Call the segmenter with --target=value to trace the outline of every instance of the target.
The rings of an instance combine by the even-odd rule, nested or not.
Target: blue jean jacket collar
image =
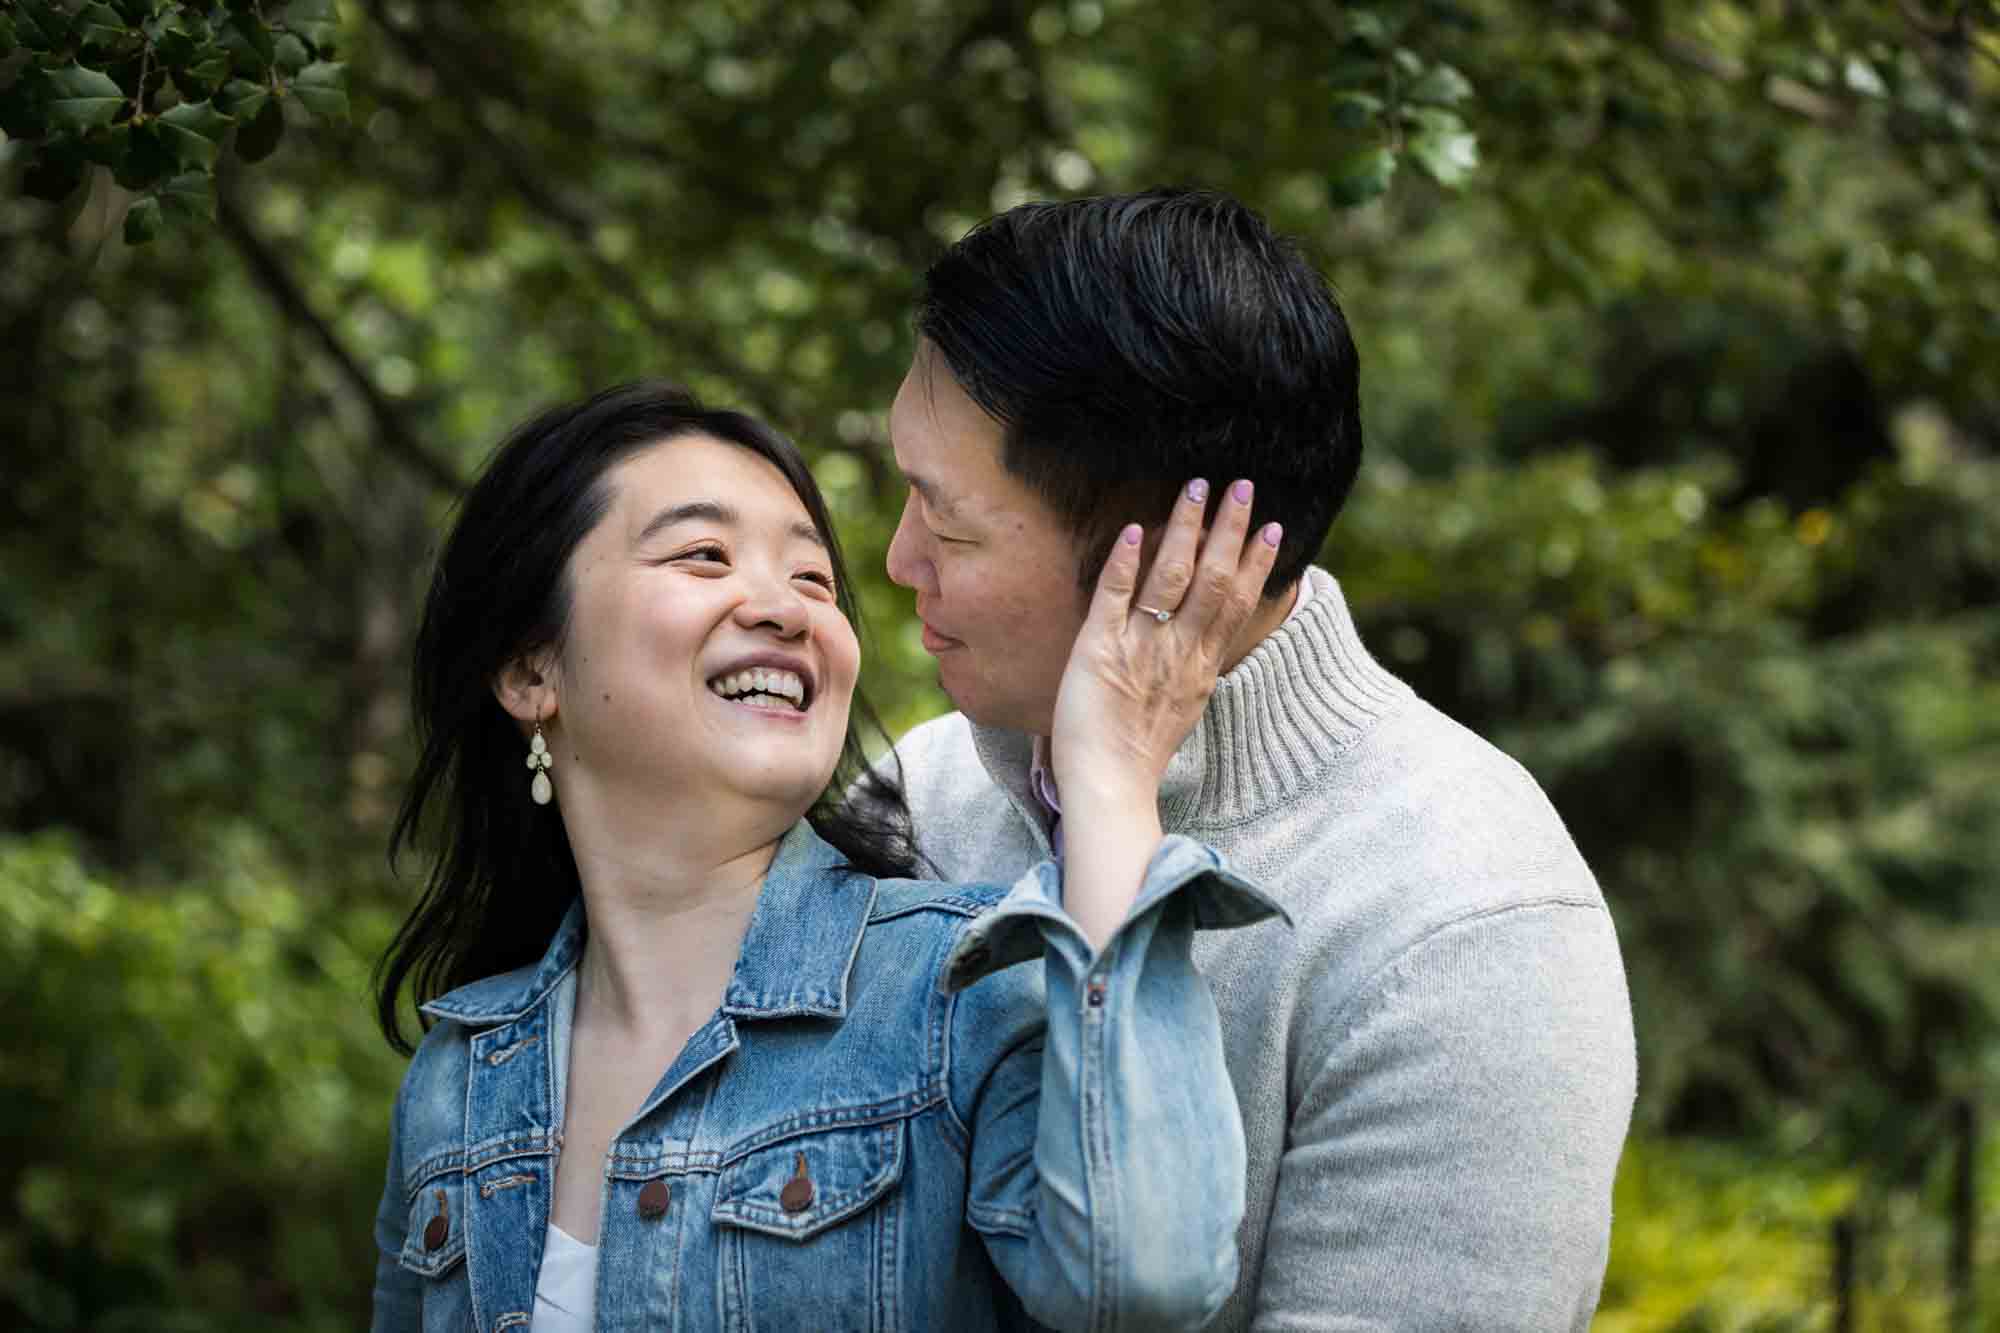
[[[847,1012],[847,982],[875,898],[876,880],[862,873],[841,871],[844,857],[801,819],[781,841],[748,926],[733,977],[724,994],[722,1011],[736,1017],[765,1018],[807,1015],[842,1018]]]
[[[840,873],[843,857],[802,819],[783,838],[767,873],[721,1008],[732,1017],[845,1016],[849,973],[874,901],[876,880],[857,872]],[[539,963],[457,988],[422,1007],[425,1014],[473,1026],[512,1022],[541,1004],[582,956],[584,915],[580,898],[570,909]]]

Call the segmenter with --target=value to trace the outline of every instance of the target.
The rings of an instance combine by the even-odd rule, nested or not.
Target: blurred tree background
[[[666,375],[771,417],[811,452],[865,587],[869,688],[897,731],[942,709],[902,594],[879,571],[902,495],[886,462],[885,411],[910,356],[909,301],[926,260],[983,216],[1017,202],[1180,181],[1232,190],[1300,239],[1337,284],[1362,346],[1369,439],[1362,484],[1325,552],[1385,662],[1536,771],[1588,853],[1618,917],[1640,1026],[1642,1079],[1600,1329],[2000,1329],[2000,190],[2000,12],[1971,0],[1386,0],[1371,6],[1219,0],[561,0],[210,4],[3,0],[0,25],[0,959],[0,1316],[19,1329],[358,1327],[396,1061],[371,1029],[365,976],[412,891],[380,854],[408,751],[402,677],[427,558],[459,485],[508,426],[538,405],[637,375]],[[1836,1297],[1835,1224],[1852,1236],[1849,1296]]]

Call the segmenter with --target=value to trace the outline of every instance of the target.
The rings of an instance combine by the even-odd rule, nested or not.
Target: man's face
[[[925,648],[937,659],[941,686],[959,710],[978,723],[1042,735],[1049,733],[1059,682],[1088,603],[1076,580],[1081,547],[1045,503],[1002,467],[1003,427],[968,397],[932,347],[923,341],[891,407],[890,431],[895,460],[910,489],[886,562],[891,580],[915,591]]]

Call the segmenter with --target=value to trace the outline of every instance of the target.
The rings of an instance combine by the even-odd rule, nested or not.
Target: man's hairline
[[[1104,559],[1109,554],[1110,542],[1104,539],[1117,528],[1099,529],[1096,525],[1075,526],[1010,464],[1009,455],[1019,435],[1019,428],[1000,419],[968,391],[943,348],[919,328],[912,369],[921,368],[921,382],[927,405],[935,419],[934,372],[939,361],[969,402],[996,426],[999,439],[998,462],[1004,473],[1014,479],[1071,542],[1076,569],[1076,583],[1086,600],[1093,595]],[[898,462],[898,471],[941,516],[963,518],[962,506],[941,491],[933,479],[905,471]],[[1306,577],[1302,574],[1276,588],[1260,590],[1257,601],[1260,606],[1293,592]],[[1156,527],[1162,527],[1173,511],[1171,505]],[[894,431],[890,427],[890,447],[894,458]],[[1103,553],[1091,568],[1093,555],[1101,548]]]

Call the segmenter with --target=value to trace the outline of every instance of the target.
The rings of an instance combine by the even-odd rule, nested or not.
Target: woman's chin
[[[773,819],[782,818],[784,827],[788,827],[809,811],[827,789],[832,776],[831,767],[801,767],[773,764],[739,774],[729,784],[732,794],[745,805],[769,810]]]

